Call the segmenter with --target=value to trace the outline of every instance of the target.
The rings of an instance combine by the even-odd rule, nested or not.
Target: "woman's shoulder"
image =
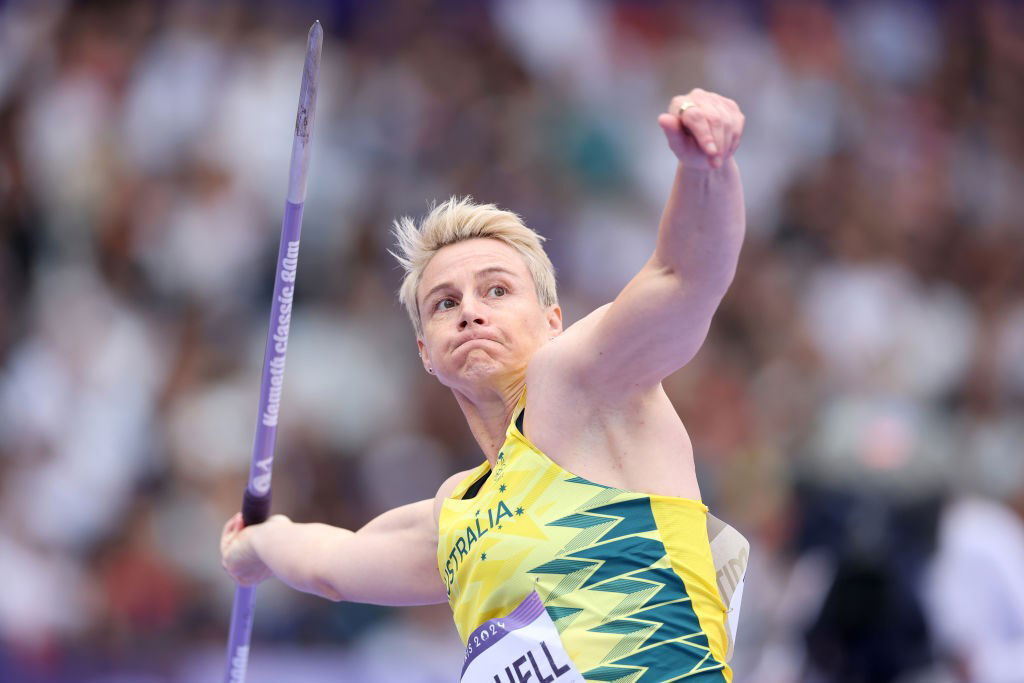
[[[436,498],[442,499],[450,497],[453,492],[464,479],[480,468],[478,467],[465,470],[456,473],[452,475],[443,482],[439,488],[437,493]]]
[[[475,473],[481,470],[486,463],[484,463],[479,466],[458,472],[450,476],[442,483],[437,492],[434,499],[434,517],[435,523],[439,520],[441,507],[446,499],[450,498],[462,482]]]

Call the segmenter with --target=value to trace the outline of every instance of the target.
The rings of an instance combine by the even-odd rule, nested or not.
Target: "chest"
[[[649,497],[592,482],[563,470],[545,457],[520,444],[506,445],[489,477],[473,499],[445,500],[439,527],[438,566],[447,588],[456,623],[463,636],[485,620],[505,614],[528,594],[535,591],[546,601],[561,596],[568,599],[567,589],[578,590],[594,568],[608,566],[606,571],[618,574],[647,568],[664,556],[666,551],[656,536],[657,531]],[[602,574],[591,579],[595,582],[609,578]],[[606,599],[599,590],[592,599]]]

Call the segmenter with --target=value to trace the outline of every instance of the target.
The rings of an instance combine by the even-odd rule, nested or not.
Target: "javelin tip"
[[[323,31],[322,26],[319,20],[315,20],[310,29],[308,35],[308,45],[311,49],[315,44],[318,53],[322,45],[323,35]]]
[[[309,31],[300,91],[298,112],[296,120],[295,135],[308,144],[316,102],[323,40],[323,29],[318,20],[313,23]]]
[[[318,74],[321,56],[323,41],[323,29],[318,19],[312,25],[308,33],[306,54],[304,79],[309,75],[315,80]]]

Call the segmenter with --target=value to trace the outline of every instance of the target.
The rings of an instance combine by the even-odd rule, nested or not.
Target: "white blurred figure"
[[[343,452],[353,452],[367,447],[382,435],[408,426],[406,395],[409,378],[415,376],[413,362],[417,361],[415,348],[408,340],[408,325],[391,315],[351,310],[341,312],[318,307],[296,310],[293,316],[288,354],[284,400],[290,417],[282,422],[280,436],[289,439],[293,429],[314,429],[327,438],[332,446]],[[258,367],[265,341],[265,330],[255,330],[253,334],[249,367]]]
[[[1024,679],[1024,553],[1024,460],[1021,456],[1021,445],[1024,441],[1024,415],[1013,409],[1009,401],[1002,401],[1001,376],[991,354],[979,359],[979,366],[968,389],[968,403],[957,419],[962,468],[955,481],[960,498],[952,501],[944,512],[939,531],[938,548],[925,589],[926,602],[935,638],[942,652],[951,658],[964,679],[980,683],[1021,683]]]
[[[543,82],[554,83],[571,89],[577,97],[585,97],[608,86],[608,72],[612,69],[608,43],[610,39],[609,9],[604,3],[591,3],[584,0],[565,0],[555,3],[544,0],[505,0],[494,5],[494,18],[496,26],[533,76]]]
[[[86,628],[94,612],[86,577],[79,562],[72,557],[43,547],[29,539],[6,519],[0,525],[0,581],[5,588],[0,594],[0,640],[27,652],[42,652],[56,637],[80,633]]]
[[[974,347],[976,331],[975,313],[967,299],[955,287],[942,285],[928,286],[915,279],[902,265],[882,263],[840,263],[820,266],[803,292],[802,310],[815,345],[826,362],[832,386],[840,390],[873,391],[906,398],[929,399],[941,397],[963,381]]]
[[[979,683],[1020,683],[1024,678],[1024,570],[1024,508],[1005,506],[990,500],[971,498],[955,502],[945,512],[940,529],[939,548],[925,592],[932,630],[942,651],[951,656],[968,681]],[[1021,481],[1020,471],[1012,475]]]
[[[291,136],[295,123],[295,100],[297,93],[297,79],[301,74],[304,46],[301,41],[285,40],[282,36],[268,33],[257,33],[235,51],[219,86],[217,110],[207,129],[207,137],[199,142],[206,159],[223,160],[230,175],[238,179],[240,190],[250,195],[252,201],[277,215],[283,204],[291,151]],[[323,117],[327,112],[319,110],[316,116]]]
[[[151,279],[162,292],[187,300],[202,301],[209,310],[218,312],[247,303],[243,297],[264,273],[258,271],[259,258],[275,239],[271,220],[254,206],[250,196],[239,187],[239,181],[219,165],[196,161],[190,169],[189,178],[183,190],[174,190],[164,211],[150,209],[141,217],[136,249]]]
[[[249,372],[250,377],[232,377],[199,385],[178,395],[168,409],[165,425],[170,467],[180,485],[174,496],[167,499],[158,510],[155,522],[170,561],[188,575],[222,588],[226,597],[232,587],[223,583],[219,564],[210,556],[209,549],[217,540],[217,520],[223,511],[215,494],[224,486],[230,486],[235,498],[240,500],[239,490],[247,474],[255,422],[254,407],[258,389],[257,374]]]
[[[976,346],[977,315],[962,292],[950,285],[925,285],[899,264],[840,262],[818,267],[802,295],[801,312],[815,348],[823,361],[822,386],[825,397],[813,430],[814,471],[831,483],[854,482],[904,494],[941,490],[954,457],[949,423],[937,405],[965,381]]]
[[[65,0],[42,3],[4,3],[0,8],[0,102],[5,102],[24,69],[37,66],[32,63],[44,56],[40,53],[49,48],[47,40],[65,12],[69,3]]]
[[[941,62],[943,49],[942,38],[935,13],[930,10],[926,3],[888,0],[873,0],[850,4],[843,22],[844,41],[853,63],[869,82],[895,86],[913,85],[926,82]]]
[[[595,201],[575,214],[569,237],[571,248],[565,253],[568,257],[566,266],[573,290],[595,302],[602,304],[612,300],[618,295],[618,285],[629,280],[646,262],[650,251],[645,228],[657,220],[657,212],[646,212],[642,208],[623,202],[608,201],[600,202]],[[602,269],[593,268],[594,263],[602,263]]]
[[[126,154],[139,168],[152,172],[172,171],[191,152],[206,130],[216,109],[227,60],[223,45],[211,36],[184,25],[169,29],[150,45],[140,59],[125,99],[123,111],[123,125]]]
[[[31,303],[35,315],[28,333],[14,349],[7,367],[0,377],[0,441],[11,458],[0,494],[0,578],[7,589],[0,596],[0,634],[15,641],[38,641],[71,635],[88,625],[90,597],[77,553],[117,527],[137,481],[150,464],[149,429],[157,391],[161,387],[166,369],[158,340],[139,314],[119,302],[90,270],[62,270],[45,273]]]
[[[152,327],[136,312],[119,303],[90,270],[68,270],[42,276],[33,309],[38,313],[31,333],[14,350],[7,372],[0,379],[0,437],[15,450],[33,448],[44,454],[10,476],[2,498],[9,507],[3,515],[19,516],[29,533],[41,542],[68,549],[83,547],[112,527],[134,484],[147,465],[149,429],[156,396],[166,374],[166,357]]]
[[[710,4],[701,17],[714,36],[706,44],[705,70],[708,82],[717,84],[748,112],[743,144],[737,155],[744,170],[744,190],[751,230],[764,231],[777,229],[783,195],[797,177],[836,150],[841,141],[840,130],[845,104],[841,81],[846,66],[839,43],[837,20],[829,6],[819,2],[772,3],[768,31],[756,26],[740,5]]]
[[[103,83],[86,71],[63,74],[60,78],[47,82],[29,97],[17,139],[32,193],[46,209],[47,220],[44,227],[50,232],[56,246],[64,253],[81,257],[88,253],[92,233],[89,220],[99,212],[110,190],[113,179],[109,149],[113,134],[110,122],[116,118],[116,104]]]
[[[821,409],[812,442],[814,461],[808,464],[815,477],[833,485],[889,492],[907,498],[938,491],[947,478],[953,456],[949,430],[944,423],[944,416],[926,404],[878,395],[863,394],[843,396],[828,402]]]

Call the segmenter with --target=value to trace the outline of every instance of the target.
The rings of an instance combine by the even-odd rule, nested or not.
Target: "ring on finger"
[[[677,115],[681,117],[688,109],[698,106],[695,103],[689,100],[684,100],[679,106],[677,111]]]

